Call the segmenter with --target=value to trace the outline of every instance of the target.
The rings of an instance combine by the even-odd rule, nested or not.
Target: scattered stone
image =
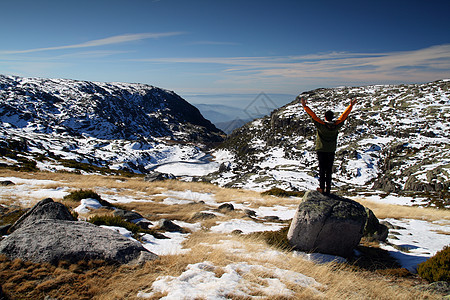
[[[160,221],[159,219],[158,229],[171,232],[179,232],[184,233],[185,231],[183,228],[178,225],[174,223],[170,220],[166,219],[161,219]]]
[[[243,233],[243,231],[239,229],[236,229],[232,231],[231,234],[236,235],[242,235]]]
[[[7,224],[5,225],[0,225],[0,236],[2,236],[8,234],[8,230],[10,229],[11,225],[12,224]]]
[[[204,212],[194,212],[190,218],[192,220],[202,220],[216,218],[216,215],[212,213]]]
[[[405,227],[394,225],[390,223],[387,221],[381,221],[380,224],[384,225],[389,229],[393,229],[397,230],[406,229]],[[395,233],[398,234],[400,233]]]
[[[15,185],[15,183],[11,181],[7,180],[3,181],[0,181],[0,186],[6,186]]]
[[[109,262],[125,264],[133,262],[141,257],[141,253],[145,252],[148,259],[156,259],[158,256],[145,249],[140,243],[127,238],[112,230],[106,229],[86,222],[49,219],[42,219],[36,221],[29,226],[22,226],[0,242],[0,253],[5,255],[11,259],[18,258],[40,263],[45,262],[56,264],[60,261],[67,261],[71,263],[75,263],[81,260],[94,260],[101,259]]]
[[[218,172],[223,173],[221,172],[226,172],[231,170],[231,163],[227,162],[227,163],[224,162],[220,164]]]
[[[247,216],[252,217],[256,217],[256,212],[253,210],[248,209],[244,209],[243,211]]]
[[[127,221],[130,222],[135,221],[133,220],[143,219],[144,217],[140,214],[136,212],[124,210],[122,209],[116,209],[113,213],[114,216],[118,216]]]
[[[140,220],[134,224],[138,225],[141,228],[145,230],[150,229],[148,228],[154,224],[149,221],[145,219],[141,220]]]
[[[218,208],[218,210],[225,211],[233,211],[234,209],[234,208],[233,204],[229,203],[223,203],[225,204],[221,204]]]
[[[176,176],[172,174],[157,172],[158,171],[151,172],[153,173],[148,174],[144,177],[144,181],[151,182],[159,181],[170,180],[176,179]]]
[[[345,257],[352,255],[354,249],[359,243],[362,236],[367,217],[365,209],[362,205],[352,200],[333,195],[327,196],[315,191],[308,191],[304,196],[302,201],[298,207],[289,229],[287,237],[291,245],[295,248],[302,251],[323,253]]]
[[[51,198],[47,198],[42,200],[20,217],[13,225],[9,230],[12,232],[22,227],[25,227],[38,220],[47,219],[75,221],[69,210],[62,203],[54,202]]]
[[[265,216],[263,219],[267,221],[278,221],[281,219],[277,216]]]

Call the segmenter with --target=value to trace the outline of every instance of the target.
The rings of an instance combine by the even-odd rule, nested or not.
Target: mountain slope
[[[121,138],[128,139],[136,139],[149,136],[160,137],[166,136],[176,140],[208,142],[220,140],[220,131],[200,114],[199,110],[172,92],[144,84],[106,83],[67,80],[57,80],[0,76],[0,97],[1,103],[0,112],[3,120],[14,121],[10,124],[19,127],[28,127],[32,124],[40,125],[38,131],[47,132],[57,129],[98,138],[111,139]],[[192,136],[185,134],[191,131],[195,131]]]
[[[40,154],[53,159],[70,159],[95,165],[144,171],[151,166],[172,159],[183,159],[205,155],[197,146],[223,141],[223,133],[201,115],[198,109],[188,103],[173,92],[142,84],[106,83],[56,79],[25,78],[9,76],[0,76],[0,117],[2,132],[1,138],[3,148]],[[185,143],[195,143],[189,146]]]
[[[335,111],[336,115],[341,114],[352,98],[357,98],[358,102],[340,133],[335,163],[334,184],[342,189],[353,187],[368,187],[383,190],[387,192],[412,191],[424,191],[435,192],[448,191],[450,184],[450,79],[425,84],[390,86],[343,87],[330,89],[320,89],[303,93],[293,102],[272,112],[270,116],[256,120],[235,131],[225,141],[218,152],[222,157],[224,152],[228,153],[228,159],[233,159],[233,163],[223,168],[210,179],[223,185],[259,189],[266,189],[276,186],[289,189],[315,188],[317,184],[317,161],[314,149],[315,129],[312,122],[301,106],[300,98],[304,97],[312,109],[320,118],[328,108]]]

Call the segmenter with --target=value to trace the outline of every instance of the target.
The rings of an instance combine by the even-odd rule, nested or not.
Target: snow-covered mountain
[[[274,186],[289,189],[304,189],[317,187],[317,161],[314,149],[315,133],[314,125],[301,106],[300,98],[308,99],[308,105],[320,118],[328,108],[339,114],[349,105],[350,99],[357,98],[358,102],[341,131],[335,163],[334,182],[341,189],[353,187],[367,187],[383,190],[387,192],[414,191],[443,192],[447,195],[450,183],[450,80],[443,80],[424,84],[402,85],[382,85],[359,87],[343,87],[328,89],[319,89],[303,93],[292,102],[274,111],[268,116],[249,123],[232,133],[220,147],[216,154],[233,162],[216,173],[208,178],[225,186],[242,187],[264,190]]]
[[[12,76],[0,76],[0,140],[4,164],[16,164],[24,161],[28,164],[36,164],[45,170],[45,165],[65,165],[60,161],[76,161],[116,169],[124,169],[142,172],[161,163],[176,160],[198,159],[207,155],[201,150],[204,146],[223,141],[223,133],[201,115],[200,111],[173,92],[143,84],[90,82],[61,79],[24,78]]]

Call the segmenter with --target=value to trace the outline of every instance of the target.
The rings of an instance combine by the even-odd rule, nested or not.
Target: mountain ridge
[[[50,159],[73,160],[99,166],[136,171],[141,173],[161,162],[175,158],[194,159],[208,155],[201,149],[206,149],[209,145],[223,141],[224,134],[201,115],[199,110],[173,92],[148,85],[132,83],[108,83],[58,79],[30,78],[0,75],[0,117],[2,132],[0,139],[5,150],[12,145],[18,146],[13,151],[22,150],[24,158],[31,153],[43,155]],[[28,158],[36,163],[36,158]],[[12,163],[17,159],[12,156]]]

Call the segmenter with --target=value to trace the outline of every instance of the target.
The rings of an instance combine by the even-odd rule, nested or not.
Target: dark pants
[[[329,192],[331,189],[332,174],[332,170],[335,154],[334,152],[321,152],[317,152],[319,164],[319,184],[321,189],[327,192]]]

